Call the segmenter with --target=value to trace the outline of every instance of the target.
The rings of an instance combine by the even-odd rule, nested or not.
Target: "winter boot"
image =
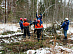
[[[65,39],[67,39],[67,36],[65,36]]]
[[[40,39],[41,38],[38,38],[38,43]]]
[[[65,36],[64,39],[65,41],[67,38],[67,36]]]

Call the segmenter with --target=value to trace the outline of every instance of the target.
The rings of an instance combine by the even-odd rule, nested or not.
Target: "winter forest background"
[[[43,22],[45,23],[54,22],[55,20],[59,22],[60,21],[61,21],[66,17],[67,17],[71,20],[73,20],[73,11],[72,13],[73,9],[73,0],[0,0],[0,22],[6,22],[4,21],[9,22],[18,22],[20,17],[25,18],[25,17],[29,19],[28,20],[32,19],[33,21],[35,17],[36,19],[36,11],[39,15],[40,13],[40,11],[43,15]]]
[[[0,0],[0,54],[73,54],[73,0]],[[26,40],[24,39],[26,38],[23,38],[24,33],[21,33],[21,31],[19,23],[20,18],[27,18],[29,22],[31,20],[33,21],[35,17],[36,19],[36,13],[37,11],[38,16],[41,12],[43,16],[42,18],[43,22],[43,31],[41,33],[40,39],[41,39],[43,35],[43,40],[40,40],[38,43],[37,38],[36,32],[37,33],[36,31],[34,34],[34,25],[29,26],[29,29],[31,36],[29,40],[27,35]],[[60,28],[65,18],[69,18],[70,22],[69,29],[67,33],[67,40],[62,39],[64,38],[63,30],[64,29]]]

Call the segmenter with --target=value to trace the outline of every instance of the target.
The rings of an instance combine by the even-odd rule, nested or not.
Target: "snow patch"
[[[17,33],[5,35],[0,35],[0,37],[9,37],[17,35],[21,35],[24,34],[19,32]]]
[[[16,24],[0,24],[0,33],[2,33],[8,31],[15,31],[16,32],[17,31],[19,27],[16,26]]]
[[[73,27],[69,27],[69,29],[67,33],[69,34],[73,33]]]
[[[51,24],[43,24],[43,27],[46,28],[51,26]]]

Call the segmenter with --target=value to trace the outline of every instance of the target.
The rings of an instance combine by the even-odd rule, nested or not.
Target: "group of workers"
[[[42,19],[42,14],[41,14],[37,16],[37,13],[36,15],[37,21],[35,18],[33,22],[29,23],[27,20],[27,18],[22,19],[24,18],[20,18],[20,22],[19,22],[21,30],[22,33],[24,29],[24,38],[26,38],[26,34],[27,34],[29,38],[27,39],[30,39],[31,34],[30,36],[29,26],[33,24],[34,26],[34,33],[37,32],[37,38],[39,42],[40,38],[40,37],[43,30],[43,26],[42,22],[43,24]]]
[[[24,29],[24,38],[26,38],[26,33],[28,36],[30,40],[30,38],[31,34],[30,36],[29,26],[33,24],[34,26],[34,34],[36,30],[37,34],[37,38],[39,42],[40,38],[40,37],[43,30],[43,25],[42,18],[42,14],[41,14],[37,16],[37,13],[36,15],[37,21],[35,18],[34,21],[31,23],[30,24],[27,20],[27,18],[22,19],[24,18],[20,18],[20,22],[19,22],[21,30],[22,33]],[[67,31],[69,26],[69,22],[68,18],[65,18],[65,20],[62,25],[61,28],[63,28],[64,32],[64,34],[65,38],[63,39],[67,39]],[[43,39],[43,36],[42,37]]]

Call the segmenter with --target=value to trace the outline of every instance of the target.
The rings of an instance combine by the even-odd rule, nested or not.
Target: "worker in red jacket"
[[[37,38],[39,42],[40,38],[42,32],[43,26],[40,22],[40,20],[37,20],[37,22],[35,26],[35,28],[37,31]]]
[[[30,23],[27,22],[27,18],[24,18],[24,24],[23,22],[24,32],[24,38],[26,38],[26,33],[29,37],[30,39],[30,34],[29,27]]]

